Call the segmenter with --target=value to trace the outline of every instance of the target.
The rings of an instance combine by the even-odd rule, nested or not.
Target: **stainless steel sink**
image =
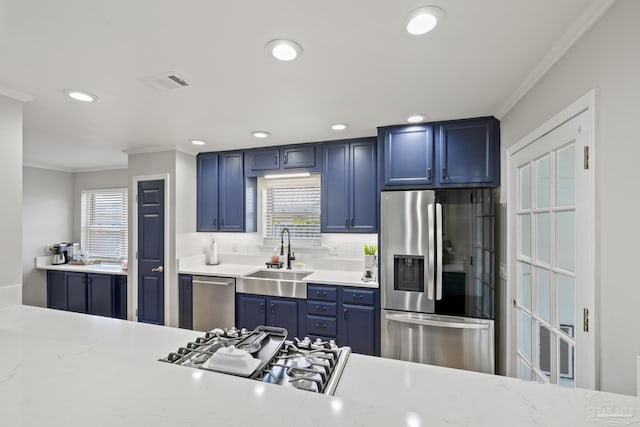
[[[280,270],[262,270],[244,276],[237,279],[236,286],[236,292],[293,298],[305,299],[307,291],[307,283],[304,279],[313,272],[307,272]]]

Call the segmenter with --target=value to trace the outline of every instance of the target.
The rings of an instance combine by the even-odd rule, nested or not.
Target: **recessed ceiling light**
[[[205,145],[206,143],[205,141],[197,139],[193,139],[189,141],[194,145],[197,145],[202,146],[200,145]]]
[[[426,117],[424,114],[414,114],[416,115],[412,115],[406,119],[410,123],[418,123],[424,121]]]
[[[93,102],[97,102],[99,98],[95,95],[91,93],[87,92],[80,91],[74,90],[64,90],[63,92],[68,96],[73,99],[78,101],[90,103]]]
[[[252,134],[254,137],[259,138],[266,138],[270,136],[270,133],[265,131],[253,131]]]
[[[281,61],[291,61],[302,55],[303,50],[301,45],[296,42],[291,40],[281,39],[277,39],[271,41],[267,43],[266,48],[269,55],[274,58]]]
[[[345,123],[336,123],[331,126],[331,129],[335,131],[341,131],[346,130],[349,126],[349,124]]]
[[[444,11],[439,8],[431,6],[426,6],[414,10],[409,13],[406,23],[406,31],[412,35],[420,35],[425,34],[433,30],[439,22],[443,20],[445,16]]]

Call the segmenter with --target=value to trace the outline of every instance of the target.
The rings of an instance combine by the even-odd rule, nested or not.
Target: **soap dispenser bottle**
[[[212,240],[210,245],[209,247],[207,261],[209,265],[219,265],[218,248],[217,243],[213,240]]]

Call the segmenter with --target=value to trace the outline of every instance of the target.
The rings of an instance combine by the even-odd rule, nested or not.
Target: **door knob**
[[[159,266],[155,268],[152,268],[151,272],[162,273],[163,271],[163,266]]]

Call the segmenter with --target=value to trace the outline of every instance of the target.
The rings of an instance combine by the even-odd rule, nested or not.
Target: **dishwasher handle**
[[[235,284],[235,279],[230,279],[218,278],[203,276],[194,276],[192,280],[192,284],[208,285],[225,286],[231,286]]]
[[[388,314],[384,317],[390,321],[395,321],[403,323],[420,325],[425,326],[430,326],[460,329],[469,329],[484,330],[489,329],[489,324],[460,322],[454,321],[429,319],[413,318],[402,315]]]

